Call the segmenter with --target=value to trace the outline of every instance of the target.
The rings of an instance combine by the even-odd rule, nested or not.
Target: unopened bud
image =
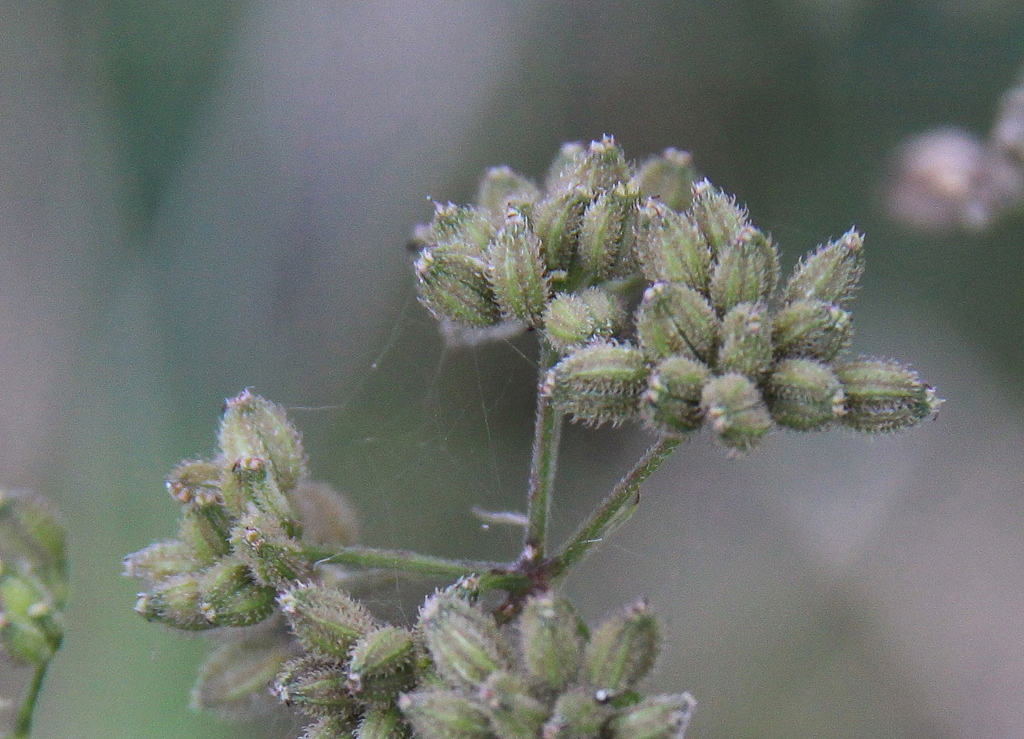
[[[943,401],[935,395],[934,389],[922,382],[917,372],[892,360],[862,358],[834,367],[846,394],[846,414],[841,417],[843,424],[860,431],[871,432],[894,431],[914,425],[934,414]]]
[[[740,452],[744,452],[754,447],[771,428],[771,417],[759,391],[753,382],[745,376],[736,372],[712,378],[705,386],[702,395],[702,408],[706,421],[724,444]]]
[[[644,196],[658,198],[668,207],[676,211],[682,211],[689,207],[692,200],[692,186],[697,174],[691,153],[670,148],[664,150],[660,156],[649,159],[642,165],[634,177],[634,181]]]
[[[289,649],[286,642],[263,633],[260,637],[229,641],[217,648],[208,658],[200,669],[195,687],[192,692],[192,703],[194,707],[213,710],[231,714],[244,714],[252,708],[270,700],[268,690],[288,657]]]
[[[420,300],[435,317],[442,320],[446,319],[461,325],[479,327],[492,326],[500,321],[500,313],[488,276],[489,267],[483,254],[477,255],[464,254],[442,245],[423,249],[415,264]]]
[[[214,504],[221,501],[220,486],[221,466],[213,462],[202,460],[186,460],[177,465],[166,480],[166,488],[172,497],[183,504],[193,504],[202,506]]]
[[[216,625],[207,619],[201,607],[199,583],[203,573],[199,572],[186,572],[165,578],[154,584],[150,591],[139,594],[134,610],[147,621],[156,622],[175,628],[185,630],[202,630],[212,628]]]
[[[0,560],[7,558],[27,561],[34,572],[46,583],[57,603],[63,602],[63,593],[56,592],[66,590],[67,566],[65,532],[54,507],[43,496],[25,492],[11,492],[0,490]]]
[[[701,231],[713,257],[734,244],[741,229],[749,225],[747,210],[738,206],[734,198],[713,187],[709,181],[705,179],[693,184],[692,203],[690,211],[694,220]]]
[[[571,271],[570,281],[591,284],[624,271],[623,264],[632,258],[633,252],[632,220],[639,200],[639,193],[628,183],[620,182],[600,195],[586,210],[583,217],[576,255]]]
[[[278,595],[278,603],[299,642],[305,650],[339,660],[347,659],[352,647],[358,639],[376,627],[377,623],[362,605],[338,589],[317,584],[297,584]]]
[[[554,349],[562,353],[595,339],[610,339],[621,330],[625,321],[625,313],[621,301],[614,295],[600,287],[592,287],[579,292],[557,294],[546,306],[543,319],[545,336]]]
[[[452,593],[442,592],[430,596],[420,610],[419,627],[423,634],[424,642],[439,675],[453,685],[475,689],[495,670],[508,668],[508,658],[494,618],[483,609],[475,607],[464,599]]]
[[[255,507],[281,523],[288,535],[297,537],[301,532],[301,525],[292,510],[287,498],[278,485],[275,477],[271,472],[272,466],[267,459],[256,457],[238,459],[223,476],[222,487],[226,507],[232,516],[238,518],[247,515],[251,506]]]
[[[196,559],[193,549],[179,540],[164,540],[153,543],[142,549],[124,558],[124,574],[129,577],[141,578],[153,583],[175,575],[198,570],[207,564]]]
[[[774,317],[773,327],[773,341],[777,355],[781,357],[804,357],[828,361],[834,358],[849,342],[852,331],[852,320],[849,312],[831,303],[812,299],[794,301],[777,312]]]
[[[348,692],[345,674],[338,664],[319,657],[306,656],[287,663],[277,678],[271,691],[284,703],[312,716],[355,716],[357,709],[355,702]]]
[[[519,620],[519,625],[523,663],[528,673],[552,690],[559,691],[575,677],[578,670],[587,633],[586,627],[567,599],[554,597],[550,593],[527,600]]]
[[[525,218],[518,211],[510,210],[504,225],[488,248],[489,279],[493,287],[495,299],[504,318],[521,320],[530,325],[536,325],[544,308],[550,289],[543,258],[541,241],[529,226]]]
[[[309,560],[304,554],[300,542],[286,533],[280,522],[251,506],[249,513],[241,519],[231,532],[230,546],[240,560],[246,564],[258,583],[278,588],[287,583],[304,579],[310,575],[311,567]]]
[[[599,141],[592,141],[586,150],[575,157],[570,165],[563,171],[566,182],[569,186],[586,188],[596,193],[610,189],[620,182],[629,179],[630,173],[624,154],[611,136],[605,136]]]
[[[417,677],[412,668],[416,653],[413,637],[408,630],[395,626],[385,626],[369,633],[358,640],[352,650],[348,669],[349,691],[365,703],[392,703],[398,694],[413,687]]]
[[[680,283],[656,283],[645,291],[636,319],[638,339],[645,354],[655,360],[672,355],[683,355],[706,362],[714,358],[720,335],[720,322],[709,302],[697,291]]]
[[[678,354],[667,358],[657,365],[651,374],[648,386],[642,397],[641,408],[645,420],[655,429],[668,434],[683,434],[699,429],[703,420],[700,404],[704,385],[711,376],[710,368],[699,361]]]
[[[707,293],[710,277],[711,251],[703,234],[688,216],[674,212],[664,203],[650,199],[642,201],[637,211],[635,248],[637,259],[646,278],[653,282],[681,282],[703,293]]]
[[[412,724],[414,735],[423,739],[490,739],[490,733],[487,712],[478,702],[450,690],[422,690],[402,695],[399,699],[398,706],[408,721]]]
[[[483,256],[489,242],[495,234],[495,228],[485,214],[470,206],[459,206],[449,203],[445,204],[435,203],[435,215],[423,237],[428,248],[438,247],[445,253],[479,258]]]
[[[202,566],[211,564],[221,557],[229,553],[231,548],[229,541],[231,523],[227,512],[221,504],[214,503],[209,505],[198,506],[190,505],[186,508],[179,525],[179,539],[189,550],[193,559]]]
[[[781,425],[798,430],[810,430],[822,427],[845,412],[844,403],[845,397],[843,387],[835,372],[827,365],[814,360],[797,358],[784,360],[776,364],[767,382],[766,399],[773,418]]]
[[[17,570],[7,563],[0,561],[0,646],[7,655],[17,662],[38,665],[47,663],[59,647],[63,638],[63,627],[50,594],[44,584],[30,572]]]
[[[721,372],[738,372],[757,382],[769,367],[772,359],[771,318],[767,309],[763,304],[739,303],[729,310],[722,320],[722,343],[718,354],[717,369]]]
[[[355,721],[347,716],[327,716],[319,719],[312,724],[306,727],[300,739],[354,739],[356,727]]]
[[[856,231],[852,229],[838,239],[822,246],[797,265],[785,288],[784,299],[788,302],[814,299],[840,306],[850,298],[863,271],[863,237]]]
[[[720,250],[711,278],[710,295],[714,307],[723,315],[740,302],[766,302],[777,284],[779,267],[777,249],[766,235],[751,226],[744,226],[736,235],[731,246]]]
[[[696,702],[688,692],[678,695],[665,695],[650,697],[631,707],[610,722],[609,727],[612,739],[682,739],[689,724]]]
[[[549,197],[539,203],[534,214],[534,228],[542,243],[545,264],[549,270],[565,273],[569,270],[576,252],[585,210],[595,197],[591,190],[584,188],[570,188]]]
[[[222,559],[203,572],[198,583],[199,609],[206,620],[214,626],[246,626],[261,622],[271,614],[274,608],[276,591],[273,587],[262,585],[255,581],[248,567],[240,560],[231,557]]]
[[[541,739],[583,739],[600,736],[605,725],[615,711],[611,706],[597,700],[594,690],[580,687],[571,689],[558,697],[551,716],[541,729]]]
[[[401,714],[395,706],[386,707],[372,707],[365,711],[355,733],[355,739],[405,739],[408,733],[408,728],[402,718]]]
[[[275,482],[283,491],[291,490],[306,473],[305,459],[298,431],[288,422],[286,414],[282,407],[246,390],[236,396],[226,400],[218,440],[222,455],[229,466],[243,459],[260,458],[270,461]]]
[[[649,373],[641,352],[630,345],[610,342],[594,342],[572,352],[565,357],[550,371],[546,380],[544,390],[550,394],[556,407],[563,412],[572,414],[575,419],[591,425],[599,425],[606,422],[617,424],[634,417],[638,409],[638,399]]]
[[[653,666],[659,650],[660,636],[658,622],[645,603],[641,602],[632,606],[624,612],[601,623],[594,632],[585,652],[584,675],[589,685],[614,695],[631,688],[646,676]]]
[[[549,166],[544,183],[544,189],[549,195],[563,188],[574,168],[574,163],[587,149],[586,145],[581,142],[567,142],[562,144],[558,152]]]
[[[497,671],[491,675],[479,689],[478,695],[489,716],[491,730],[498,739],[536,739],[540,728],[548,717],[549,711],[548,707],[532,695],[530,684],[522,675],[503,671]]]
[[[510,206],[517,207],[536,202],[539,197],[539,190],[529,179],[517,173],[507,166],[495,166],[487,169],[479,185],[476,202],[481,211],[486,214],[496,228],[500,228],[504,222],[506,212]]]

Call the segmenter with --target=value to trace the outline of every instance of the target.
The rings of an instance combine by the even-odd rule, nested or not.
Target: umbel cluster
[[[837,423],[864,432],[894,431],[931,416],[941,401],[911,368],[887,359],[842,357],[853,331],[849,303],[863,268],[861,235],[852,230],[808,254],[781,285],[778,252],[770,236],[752,225],[745,209],[706,180],[697,181],[689,154],[672,149],[634,168],[609,136],[588,145],[564,144],[540,187],[505,166],[486,171],[474,205],[436,204],[434,220],[417,228],[414,239],[420,250],[415,265],[421,302],[440,320],[480,329],[515,322],[536,330],[554,360],[541,387],[560,410],[590,425],[639,419],[665,435],[683,435],[707,426],[729,448],[748,451],[775,425],[798,430],[821,429]]]

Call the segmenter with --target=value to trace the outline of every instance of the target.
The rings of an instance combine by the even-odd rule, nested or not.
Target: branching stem
[[[33,713],[40,694],[49,663],[45,662],[36,667],[17,715],[14,733],[10,735],[10,739],[26,739],[30,736]]]
[[[540,560],[544,555],[546,545],[547,529],[561,437],[562,415],[554,406],[546,381],[548,371],[556,359],[554,352],[542,341],[540,369],[538,384],[536,423],[532,450],[527,507],[527,524],[524,537],[524,557]]]

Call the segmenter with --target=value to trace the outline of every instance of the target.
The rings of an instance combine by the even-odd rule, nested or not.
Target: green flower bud
[[[32,570],[46,585],[55,603],[59,605],[65,601],[67,582],[66,535],[54,507],[42,496],[24,492],[9,492],[0,490],[0,559],[22,560],[28,562]]]
[[[836,366],[835,370],[846,394],[846,414],[840,418],[843,424],[860,431],[871,432],[894,431],[914,425],[934,414],[943,401],[935,396],[934,389],[922,382],[918,374],[910,368],[891,360],[862,358]]]
[[[385,626],[367,634],[357,641],[351,653],[348,674],[350,692],[365,703],[392,703],[398,694],[413,687],[417,678],[412,668],[416,653],[412,634],[406,629],[395,626]]]
[[[541,241],[530,228],[525,218],[518,211],[510,210],[505,224],[491,243],[488,250],[489,271],[488,276],[493,287],[494,297],[504,318],[521,320],[530,325],[536,325],[542,313],[550,291],[543,258]]]
[[[204,571],[198,581],[199,610],[207,621],[214,626],[245,626],[255,624],[267,618],[273,612],[276,592],[273,587],[262,585],[255,581],[247,566],[242,561],[232,558],[224,558]]]
[[[229,541],[231,523],[226,510],[219,502],[208,505],[188,505],[179,524],[179,539],[190,552],[193,559],[202,566],[212,564],[219,558],[228,554],[231,548]]]
[[[527,178],[517,173],[507,166],[496,166],[487,169],[479,185],[476,201],[478,206],[496,228],[500,228],[504,224],[506,212],[510,206],[515,207],[536,202],[539,198],[539,192],[536,186]]]
[[[306,727],[300,739],[354,739],[355,724],[353,720],[344,716],[327,716],[319,719],[312,724]]]
[[[810,430],[820,428],[845,413],[844,403],[845,397],[843,388],[837,375],[828,365],[809,359],[796,358],[784,360],[776,364],[766,384],[766,399],[773,418],[781,425],[798,430]]]
[[[42,665],[49,661],[60,646],[63,638],[63,627],[50,594],[45,585],[28,571],[15,569],[10,563],[0,561],[0,646],[14,661],[27,664]]]
[[[335,660],[346,660],[356,641],[377,627],[376,621],[361,604],[339,590],[317,584],[296,584],[282,592],[278,597],[278,603],[303,649]]]
[[[186,504],[193,504],[201,506],[212,505],[222,501],[220,490],[220,482],[221,470],[220,466],[214,462],[202,460],[185,460],[177,465],[166,480],[166,487],[171,496],[181,503]]]
[[[408,728],[402,718],[401,714],[396,707],[390,706],[388,707],[372,707],[363,714],[355,733],[355,739],[404,739],[408,734]]]
[[[548,374],[544,388],[560,411],[571,414],[575,419],[595,426],[607,422],[618,424],[633,417],[638,412],[638,399],[649,373],[641,352],[630,345],[610,342],[595,342],[573,351],[556,364]]]
[[[575,678],[578,671],[587,634],[586,627],[567,599],[554,597],[551,593],[529,599],[525,605],[519,620],[522,659],[526,672],[552,690],[559,691]]]
[[[729,310],[722,320],[722,343],[718,355],[717,368],[721,373],[738,372],[757,382],[767,370],[772,360],[771,321],[767,308],[763,304],[739,303]]]
[[[222,490],[225,500],[225,505],[231,515],[237,519],[248,514],[252,505],[280,523],[289,536],[298,536],[301,532],[301,526],[293,512],[287,498],[277,484],[275,475],[271,474],[272,465],[266,458],[241,458],[232,465],[222,479]]]
[[[427,232],[422,236],[428,248],[441,247],[440,251],[449,254],[480,258],[484,256],[488,244],[495,234],[495,228],[485,214],[469,206],[457,206],[451,203],[443,204],[435,202],[435,214]]]
[[[489,716],[491,730],[498,739],[536,739],[543,724],[548,717],[549,708],[531,694],[529,684],[523,676],[503,671],[496,671],[481,685],[478,695]]]
[[[701,405],[706,421],[724,444],[740,452],[744,452],[754,447],[771,428],[771,417],[759,391],[753,382],[745,376],[737,373],[731,373],[710,379],[703,389]]]
[[[289,655],[288,644],[283,640],[270,638],[265,633],[261,637],[230,641],[221,645],[209,656],[199,672],[196,684],[192,692],[192,705],[197,708],[213,710],[230,715],[244,715],[262,703],[270,701],[268,691]]]
[[[588,684],[611,695],[617,695],[634,686],[647,675],[653,666],[659,650],[660,636],[658,622],[643,601],[630,607],[624,612],[601,623],[594,632],[585,652],[584,677]]]
[[[614,295],[600,287],[592,287],[576,293],[558,293],[546,306],[543,320],[545,336],[553,348],[562,354],[595,339],[610,339],[623,328],[626,316],[621,301]]]
[[[230,543],[235,554],[249,569],[259,584],[277,587],[309,577],[312,567],[298,540],[289,536],[277,520],[251,506],[249,513],[232,529]]]
[[[634,182],[644,196],[657,198],[672,210],[681,211],[689,207],[692,201],[692,187],[697,174],[691,153],[670,148],[664,150],[660,156],[649,159],[644,163],[634,177]]]
[[[680,283],[656,283],[646,290],[637,313],[636,325],[639,342],[646,356],[657,359],[673,355],[682,355],[707,362],[714,358],[720,335],[720,322],[709,302],[697,291]]]
[[[633,236],[632,223],[639,199],[639,192],[628,183],[621,182],[601,194],[584,212],[575,259],[570,272],[578,278],[569,277],[571,282],[595,283],[607,278],[614,273],[620,274],[626,271],[624,266],[633,256]]]
[[[343,496],[326,483],[302,480],[287,497],[301,524],[303,541],[315,545],[326,547],[339,548],[354,545],[358,539],[359,524],[355,510]]]
[[[630,179],[630,171],[623,152],[616,144],[613,137],[605,136],[599,141],[592,141],[586,151],[576,156],[564,170],[562,187],[584,188],[597,193],[610,189],[620,182]]]
[[[202,630],[212,628],[217,625],[208,620],[201,607],[199,584],[203,571],[183,573],[165,578],[154,584],[150,591],[139,594],[134,610],[148,621],[157,622],[182,630]]]
[[[226,400],[218,440],[222,455],[229,466],[243,459],[261,458],[269,461],[273,469],[273,476],[276,483],[283,491],[291,490],[306,474],[305,459],[298,431],[288,422],[284,408],[246,390],[237,396]]]
[[[651,374],[648,386],[642,397],[641,408],[645,421],[660,432],[668,434],[682,434],[697,430],[703,421],[701,403],[703,387],[711,375],[710,369],[702,363],[684,356],[674,355],[667,358],[657,365]]]
[[[477,327],[492,326],[500,321],[500,313],[488,276],[489,267],[483,255],[468,255],[442,245],[423,249],[415,264],[420,300],[437,319],[446,319],[462,325]]]
[[[636,705],[631,707],[611,721],[609,725],[611,736],[615,739],[682,739],[690,721],[696,702],[688,692],[678,695],[665,695],[648,698]]]
[[[713,187],[709,181],[705,179],[694,184],[692,191],[692,202],[690,210],[692,217],[710,248],[712,256],[716,256],[736,243],[739,232],[750,224],[746,209],[738,206],[734,198]]]
[[[348,692],[345,673],[337,663],[314,656],[306,656],[287,663],[277,677],[271,691],[286,705],[294,707],[311,716],[336,716],[354,719],[358,711],[358,706]]]
[[[826,361],[833,359],[848,344],[852,331],[852,319],[850,313],[833,304],[811,299],[795,301],[784,307],[775,314],[773,325],[773,340],[777,357],[804,357]]]
[[[588,149],[582,142],[567,142],[562,144],[557,154],[550,165],[545,178],[544,189],[549,195],[563,188],[574,168],[575,161]]]
[[[778,279],[778,253],[770,238],[750,225],[740,229],[730,246],[719,251],[718,261],[713,270],[710,286],[710,295],[713,306],[723,315],[740,302],[766,302],[772,294]]]
[[[838,239],[822,246],[798,264],[787,284],[783,298],[788,302],[811,299],[841,305],[850,298],[863,270],[863,237],[852,229]]]
[[[509,662],[504,645],[493,617],[482,609],[473,606],[462,597],[442,591],[429,597],[421,609],[418,627],[439,675],[450,684],[475,690],[494,671],[507,668]]]
[[[658,201],[648,199],[641,202],[637,212],[635,245],[636,257],[646,278],[653,282],[681,282],[703,293],[707,293],[709,284],[712,254],[703,234],[689,217],[672,211],[667,205]]]
[[[597,700],[594,691],[584,688],[574,688],[558,696],[551,716],[541,730],[542,739],[590,739],[601,736],[605,725],[614,714],[614,710],[611,706]]]
[[[209,563],[197,561],[192,548],[177,540],[162,540],[154,543],[124,558],[124,575],[147,580],[152,584],[172,576],[201,569]]]
[[[398,706],[407,720],[412,724],[414,735],[421,739],[491,739],[487,712],[479,703],[467,697],[448,690],[422,690],[402,695],[399,699]]]
[[[537,205],[533,221],[535,231],[542,241],[544,260],[548,270],[565,273],[569,270],[576,253],[585,210],[595,197],[594,191],[584,188],[569,188],[547,198]]]

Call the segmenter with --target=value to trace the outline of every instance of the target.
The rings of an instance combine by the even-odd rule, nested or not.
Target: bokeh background
[[[703,173],[739,198],[782,247],[787,262],[854,223],[867,234],[868,268],[858,300],[856,350],[911,360],[949,401],[935,421],[904,435],[872,441],[852,434],[777,434],[751,456],[732,461],[705,436],[687,445],[652,480],[637,515],[567,585],[590,621],[644,595],[666,620],[665,656],[650,689],[695,692],[700,704],[688,738],[997,738],[1024,736],[1024,433],[1021,384],[1024,379],[1024,223],[1007,219],[981,232],[916,233],[887,217],[883,197],[893,152],[906,137],[935,126],[954,124],[984,134],[1024,62],[1024,12],[1014,0],[752,0],[698,1],[414,0],[0,0],[0,485],[38,490],[59,502],[71,532],[74,583],[66,647],[54,664],[37,718],[38,739],[160,739],[251,736],[254,728],[188,710],[188,693],[206,642],[145,624],[131,612],[135,585],[119,576],[121,556],[173,531],[178,508],[162,490],[163,475],[180,459],[210,454],[221,400],[247,386],[290,407],[305,436],[314,473],[347,493],[362,513],[364,542],[454,556],[507,557],[517,549],[513,532],[481,528],[468,509],[520,507],[525,487],[534,398],[531,338],[468,349],[446,349],[434,323],[415,300],[406,241],[412,225],[431,216],[427,198],[466,200],[484,166],[503,162],[538,177],[561,142],[612,134],[637,159],[672,145],[692,150]],[[554,531],[565,534],[646,446],[642,430],[567,432]],[[408,610],[431,584],[396,580],[378,595],[382,609]]]

